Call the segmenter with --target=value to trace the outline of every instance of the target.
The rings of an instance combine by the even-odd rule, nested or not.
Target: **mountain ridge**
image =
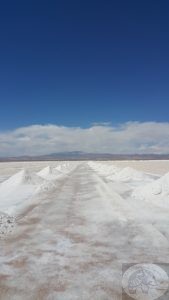
[[[43,155],[39,155],[31,156],[27,155],[19,156],[12,156],[0,157],[0,162],[21,161],[38,161],[59,160],[169,160],[169,154],[121,154],[101,153],[97,153],[77,151],[69,151],[67,152],[59,152]]]

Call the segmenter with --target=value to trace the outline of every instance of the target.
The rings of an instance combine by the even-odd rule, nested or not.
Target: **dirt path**
[[[82,163],[68,176],[56,182],[56,187],[44,193],[39,203],[29,208],[20,220],[17,228],[13,235],[0,242],[0,299],[11,300],[55,300],[98,300],[121,299],[121,277],[122,263],[161,262],[168,260],[169,246],[168,240],[151,224],[142,224],[133,215],[133,208],[129,206],[121,196],[111,190],[104,180],[100,177],[89,167],[87,163]]]

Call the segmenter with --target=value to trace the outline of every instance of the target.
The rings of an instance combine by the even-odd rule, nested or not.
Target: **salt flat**
[[[0,299],[11,300],[53,299],[62,300],[97,300],[122,299],[122,264],[127,263],[169,263],[169,183],[168,179],[169,161],[147,161],[97,162],[91,161],[89,162],[50,162],[0,163],[0,170],[0,267]]]

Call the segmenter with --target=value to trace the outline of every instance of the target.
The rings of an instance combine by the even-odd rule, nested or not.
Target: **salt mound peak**
[[[41,179],[36,173],[32,173],[27,170],[24,169],[18,172],[2,183],[0,184],[0,188],[7,188],[9,185],[10,189],[12,187],[23,185],[35,185],[43,183],[42,177]]]
[[[136,198],[146,199],[151,198],[155,198],[163,196],[168,196],[169,194],[169,173],[167,173],[161,177],[153,182],[146,185],[147,186],[136,188],[133,193],[133,197]]]
[[[122,180],[131,180],[129,179],[142,180],[145,176],[146,175],[142,172],[135,169],[131,167],[126,167],[122,169],[118,174],[118,178]]]
[[[69,171],[70,166],[68,164],[64,163],[65,164],[61,164],[55,167],[54,170],[54,171],[59,173],[60,171],[60,175],[62,173],[68,173]]]
[[[106,176],[108,177],[117,173],[122,169],[113,165],[110,166],[106,164],[93,163],[89,163],[89,167],[90,166],[97,172],[101,175]]]
[[[43,178],[46,178],[50,176],[56,176],[61,174],[61,172],[55,168],[50,167],[52,166],[48,166],[42,169],[42,170],[37,173],[37,175]]]
[[[147,185],[147,189],[149,187],[153,195],[154,193],[154,195],[161,194],[169,194],[169,173],[167,173],[160,178],[161,179],[155,180],[155,182],[150,185]]]
[[[48,175],[52,173],[52,168],[49,166],[48,166],[44,168],[37,173],[37,175],[42,176],[42,177]]]
[[[110,166],[112,167],[107,167],[107,174],[111,176],[111,175],[119,173],[121,170],[121,168],[114,166]],[[105,176],[106,174],[106,167],[105,169]]]
[[[24,170],[24,175],[22,179],[22,183],[25,184],[37,185],[42,184],[44,183],[44,179],[43,179],[34,172],[29,172],[28,170]]]
[[[122,174],[122,172],[128,174],[142,174],[143,172],[137,170],[131,167],[126,167],[122,169],[121,172]]]
[[[165,181],[166,183],[166,180],[169,184],[169,172],[165,174],[159,179],[157,180],[161,181]]]

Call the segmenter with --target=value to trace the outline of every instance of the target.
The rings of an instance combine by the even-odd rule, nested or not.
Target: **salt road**
[[[13,233],[0,241],[0,299],[7,300],[90,300],[122,300],[122,264],[127,263],[169,263],[169,238],[164,230],[168,225],[168,210],[148,204],[139,203],[130,197],[131,191],[129,186],[123,193],[118,193],[111,181],[97,172],[89,162],[77,164],[76,168],[61,178],[54,180],[55,185],[41,194],[35,196],[36,201],[26,208],[19,220]]]

